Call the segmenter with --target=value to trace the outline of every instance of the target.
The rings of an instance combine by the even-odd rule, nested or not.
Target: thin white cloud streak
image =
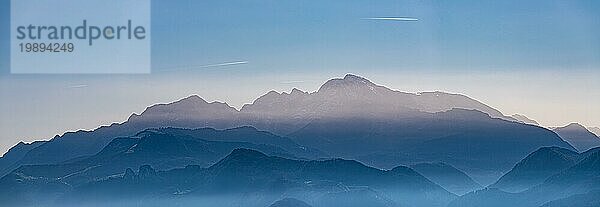
[[[80,84],[78,85],[70,85],[66,87],[69,88],[74,88],[72,89],[79,88],[84,88],[90,86],[86,84]]]
[[[363,18],[363,20],[375,20],[392,21],[418,21],[418,19],[417,18],[409,17],[371,17],[369,18]]]
[[[220,67],[232,66],[237,65],[246,64],[249,62],[247,61],[234,61],[232,62],[227,62],[214,64],[202,65],[192,65],[182,66],[168,67],[158,68],[160,69],[152,72],[162,72],[177,71],[195,69],[207,68]]]
[[[297,80],[293,80],[291,81],[284,81],[279,83],[284,84],[293,84],[300,83],[304,83],[307,81]]]

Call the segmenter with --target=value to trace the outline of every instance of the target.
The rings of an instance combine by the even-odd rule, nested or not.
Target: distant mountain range
[[[539,126],[541,125],[536,121],[527,117],[527,116],[519,114],[515,114],[510,116],[519,122],[523,123],[528,124]]]
[[[600,138],[590,131],[585,127],[577,123],[572,123],[566,126],[552,129],[562,138],[569,143],[574,147],[580,152],[588,150],[592,148],[600,146]]]
[[[565,149],[553,148],[543,148],[533,153],[518,164],[514,168],[495,184],[486,189],[466,194],[452,202],[449,207],[458,206],[462,207],[477,206],[505,206],[526,207],[549,206],[594,206],[600,202],[600,197],[595,196],[600,189],[600,148],[595,148],[579,154]],[[503,191],[503,189],[520,191],[515,193]]]
[[[72,185],[88,182],[124,172],[128,168],[137,168],[143,165],[150,165],[159,170],[166,170],[185,167],[189,165],[196,165],[202,167],[207,167],[214,164],[224,157],[234,149],[243,148],[259,150],[267,154],[294,159],[318,158],[319,153],[298,145],[291,140],[249,127],[243,127],[225,130],[216,130],[207,128],[191,130],[171,128],[155,129],[148,129],[130,137],[115,138],[97,154],[85,157],[81,157],[60,163],[53,164],[24,165],[11,172],[14,174],[42,176],[51,179],[59,179]],[[238,141],[243,138],[247,141]]]
[[[269,92],[238,110],[220,101],[210,103],[195,95],[171,103],[149,106],[142,114],[132,114],[126,122],[104,126],[92,131],[69,132],[47,141],[15,144],[0,160],[0,200],[10,205],[21,206],[187,206],[200,203],[210,206],[384,206],[473,206],[493,202],[509,205],[503,198],[522,206],[538,206],[557,199],[595,191],[596,148],[579,154],[575,151],[595,146],[586,141],[591,133],[578,125],[551,130],[535,125],[525,116],[508,117],[489,106],[463,95],[438,92],[408,93],[392,90],[353,74],[326,81],[316,92],[309,93],[294,89],[289,93]]]
[[[257,151],[246,149],[236,149],[218,162],[207,168],[191,165],[181,168],[164,171],[158,171],[149,165],[142,165],[136,173],[129,167],[122,173],[100,179],[90,179],[89,177],[75,174],[89,174],[98,168],[87,168],[76,173],[62,172],[54,170],[47,170],[32,172],[18,170],[0,179],[0,187],[4,190],[0,195],[4,205],[14,206],[118,206],[135,204],[139,206],[187,206],[200,203],[209,206],[267,206],[277,201],[276,205],[299,205],[298,200],[315,206],[444,206],[456,196],[407,167],[397,167],[391,170],[381,170],[365,166],[355,161],[338,159],[318,161],[301,161],[266,155]],[[278,201],[282,198],[295,198],[295,200]],[[80,181],[88,177],[87,183]]]
[[[543,128],[500,119],[494,119],[484,113],[474,110],[454,109],[446,112],[428,113],[416,113],[408,118],[384,119],[356,118],[315,120],[296,132],[289,135],[297,142],[302,145],[309,146],[346,158],[355,159],[376,167],[387,168],[402,164],[411,164],[423,162],[443,162],[448,163],[471,175],[481,183],[486,184],[494,181],[523,157],[542,146],[558,146],[573,149],[569,144],[563,141],[555,134]]]
[[[274,136],[287,137],[300,146],[321,153],[320,157],[339,157],[358,160],[375,167],[389,169],[398,165],[408,165],[425,162],[444,162],[454,166],[470,175],[484,185],[494,181],[523,157],[540,147],[555,146],[574,149],[552,132],[540,127],[523,124],[482,103],[463,95],[439,92],[405,93],[377,85],[364,78],[348,74],[343,78],[329,80],[315,92],[309,93],[295,89],[288,93],[269,92],[239,110],[219,102],[208,103],[198,96],[191,96],[169,104],[159,104],[149,107],[139,115],[133,114],[126,122],[102,127],[92,131],[69,132],[33,147],[15,147],[4,156],[11,159],[0,158],[0,175],[4,175],[22,165],[54,164],[98,153],[115,138],[132,136],[146,129],[170,127],[183,128],[206,128],[225,129],[251,125],[260,130],[271,132]],[[296,148],[295,152],[287,150],[292,154],[302,156]],[[286,148],[276,143],[270,145]]]

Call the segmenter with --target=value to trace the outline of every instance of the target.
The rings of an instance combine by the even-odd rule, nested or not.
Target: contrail
[[[249,63],[246,61],[234,61],[236,62],[231,62],[221,63],[208,65],[198,66],[201,67],[205,68],[208,67],[212,67],[227,66],[234,65],[245,64]]]
[[[284,81],[280,83],[283,84],[292,84],[299,83],[303,83],[306,81],[298,80],[292,80],[290,81]]]
[[[194,65],[180,66],[170,67],[158,68],[161,69],[155,72],[160,72],[173,71],[190,69],[199,68],[221,67],[226,66],[238,65],[242,64],[246,64],[249,62],[247,61],[236,61],[232,62],[227,62],[214,64],[202,65]]]
[[[418,21],[418,19],[417,18],[409,17],[371,17],[369,18],[363,18],[363,20],[380,20],[397,21]]]
[[[78,85],[72,85],[66,87],[68,88],[82,88],[87,87],[89,86],[85,84],[82,84]]]

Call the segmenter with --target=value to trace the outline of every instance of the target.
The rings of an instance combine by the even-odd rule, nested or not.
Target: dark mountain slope
[[[53,188],[52,183],[60,180],[16,174],[4,177],[0,182],[12,186],[22,186],[21,188],[0,192],[2,198],[20,195],[28,195],[10,201],[7,205],[29,206],[38,203],[36,197],[40,192],[47,193],[42,206],[125,206],[133,204],[147,206],[187,206],[200,203],[210,206],[267,206],[284,197],[290,197],[305,201],[312,206],[345,206],[349,204],[375,204],[372,206],[395,206],[399,205],[418,206],[443,206],[456,197],[409,168],[399,167],[386,171],[365,166],[357,162],[339,159],[320,161],[301,161],[266,155],[257,151],[245,149],[237,149],[217,163],[208,168],[193,166],[165,171],[157,171],[148,165],[141,166],[137,172],[129,169],[119,176],[111,176],[74,187]],[[52,189],[52,191],[40,191],[34,189]]]
[[[100,127],[92,131],[86,131],[82,130],[74,132],[67,132],[61,136],[57,136],[35,148],[29,151],[14,165],[5,168],[0,172],[9,172],[21,165],[30,164],[51,164],[66,161],[77,157],[93,155],[98,152],[112,140],[116,137],[131,136],[140,131],[148,128],[167,127],[171,126],[176,127],[189,127],[194,128],[207,127],[211,127],[219,129],[230,128],[237,125],[234,123],[236,110],[226,104],[215,102],[209,103],[196,96],[191,96],[184,99],[168,104],[159,104],[149,107],[140,115],[132,115],[127,121],[123,123]]]
[[[45,143],[47,141],[34,141],[36,142],[28,143],[20,142],[9,150],[3,157],[0,157],[0,176],[4,175],[9,172],[5,172],[4,170],[9,169],[25,156],[29,151]]]
[[[498,188],[504,191],[511,192],[519,192],[530,188],[543,182],[551,176],[577,163],[580,155],[576,152],[558,147],[544,147],[530,154],[516,165],[513,169],[503,176],[495,183],[489,187]]]
[[[460,195],[482,188],[483,187],[474,181],[467,175],[463,172],[457,169],[450,165],[441,162],[439,163],[421,163],[410,166],[416,171],[435,183],[443,187],[447,190],[455,194]]]
[[[210,128],[203,128],[190,130],[181,128],[161,128],[156,130],[158,131],[176,136],[180,135],[189,136],[210,141],[239,142],[247,142],[255,144],[259,144],[275,146],[282,148],[298,157],[305,158],[314,159],[327,156],[326,154],[313,148],[309,148],[298,144],[289,138],[276,135],[266,131],[260,131],[253,127],[249,126],[244,126],[235,128],[223,130],[217,130]]]
[[[485,184],[494,182],[503,172],[507,171],[525,156],[543,146],[557,146],[569,149],[574,149],[554,133],[543,128],[489,117],[487,114],[472,110],[455,109],[448,111],[431,114],[427,113],[415,113],[409,117],[402,117],[394,119],[378,119],[349,117],[342,119],[322,119],[313,121],[303,128],[290,135],[295,141],[302,145],[316,148],[337,156],[359,160],[372,166],[383,168],[389,168],[397,165],[424,162],[443,162],[448,163],[479,179],[478,182]]]
[[[271,145],[257,144],[245,142],[235,142],[209,141],[189,136],[168,134],[151,130],[145,130],[132,137],[115,139],[96,155],[75,160],[68,163],[40,165],[24,165],[12,172],[22,177],[26,176],[41,177],[60,180],[74,186],[96,179],[121,173],[128,168],[136,168],[142,165],[149,165],[160,170],[165,170],[184,167],[188,165],[196,165],[207,167],[215,163],[236,148],[246,148],[259,150],[268,154],[291,158],[297,158],[283,149]],[[220,131],[209,131],[216,136],[227,133],[226,130]],[[251,131],[247,131],[246,136],[257,136]]]
[[[488,189],[474,193],[470,193],[455,200],[448,206],[459,206],[464,207],[477,206],[481,206],[482,203],[486,203],[486,206],[503,206],[526,207],[536,207],[547,203],[552,204],[552,201],[559,200],[555,204],[559,204],[570,200],[569,197],[576,198],[581,197],[580,195],[585,194],[592,195],[600,189],[600,152],[593,152],[576,164],[550,177],[540,184],[520,193],[508,193],[495,189]],[[581,204],[589,204],[585,201],[593,202],[597,202],[597,199],[583,199]],[[570,206],[578,206],[576,202]]]

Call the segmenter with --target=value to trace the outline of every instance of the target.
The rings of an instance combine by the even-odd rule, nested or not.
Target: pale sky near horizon
[[[327,80],[350,73],[362,76],[378,84],[404,92],[441,91],[463,94],[489,105],[508,115],[516,113],[525,115],[547,126],[563,126],[574,121],[589,126],[600,126],[600,20],[600,1],[586,1],[370,1],[249,1],[237,2],[177,0],[173,1],[152,0],[152,56],[153,74],[143,75],[9,75],[8,0],[0,0],[0,155],[18,142],[46,139],[65,132],[80,129],[93,129],[101,125],[124,121],[132,113],[141,113],[148,105],[171,102],[196,93],[208,101],[223,101],[238,108],[270,90],[289,91],[295,87],[305,91],[314,91]],[[419,21],[400,21],[368,19],[380,17],[411,17]],[[168,70],[189,65],[210,67],[194,67],[184,70]]]

